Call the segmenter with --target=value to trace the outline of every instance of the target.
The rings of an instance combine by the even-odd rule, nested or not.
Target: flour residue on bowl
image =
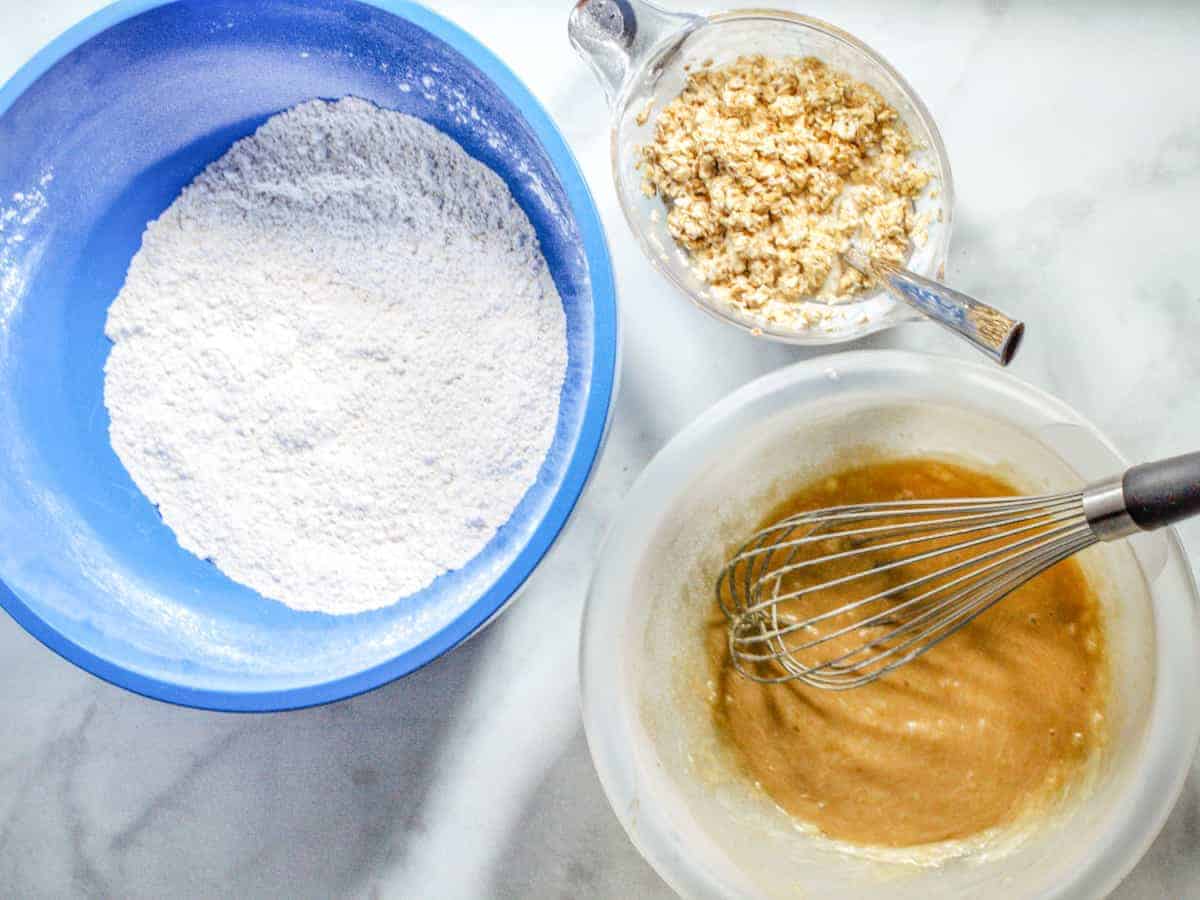
[[[386,606],[466,564],[486,546],[534,483],[555,433],[567,359],[565,314],[532,226],[500,177],[435,128],[411,117],[350,98],[337,102],[312,101],[274,117],[203,172],[147,231],[105,328],[114,345],[106,367],[105,396],[116,454],[184,547],[260,593],[299,609],[348,614]]]
[[[47,169],[41,173],[35,184],[6,198],[0,198],[0,351],[6,344],[10,320],[26,291],[28,274],[40,259],[41,249],[29,246],[35,225],[47,207],[46,193],[54,179],[53,170]]]

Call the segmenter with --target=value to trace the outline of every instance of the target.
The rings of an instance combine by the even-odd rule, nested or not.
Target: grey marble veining
[[[433,3],[500,53],[545,103],[581,160],[604,217],[618,274],[624,331],[623,385],[608,449],[578,514],[519,602],[485,634],[405,681],[335,706],[281,715],[230,716],[179,709],[139,698],[84,675],[39,645],[5,617],[0,624],[0,895],[18,897],[668,897],[671,893],[634,851],[608,807],[587,755],[578,712],[575,635],[590,563],[606,523],[642,466],[677,430],[717,399],[753,377],[811,353],[754,342],[694,311],[656,277],[626,232],[608,176],[607,117],[600,92],[565,42],[566,2],[478,3]],[[948,144],[959,197],[950,269],[951,280],[1026,319],[1031,330],[1014,372],[1064,398],[1103,428],[1131,458],[1200,448],[1200,285],[1190,276],[1199,253],[1193,222],[1200,202],[1199,4],[815,1],[802,8],[863,36],[906,74],[931,108]],[[1195,772],[1161,836],[1115,895],[1122,900],[1200,897],[1200,785]],[[100,5],[96,0],[49,0],[32,9],[18,0],[0,0],[0,79],[63,28]],[[858,344],[967,352],[933,326],[911,325]],[[1186,546],[1200,554],[1200,524],[1181,528]]]

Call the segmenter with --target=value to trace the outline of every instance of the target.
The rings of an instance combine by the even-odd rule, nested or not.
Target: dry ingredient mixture
[[[1107,684],[1104,635],[1098,602],[1079,563],[1069,559],[1043,573],[930,652],[873,683],[843,692],[822,691],[796,683],[763,685],[738,675],[729,664],[726,623],[718,611],[710,624],[707,647],[714,672],[712,707],[715,724],[748,775],[783,809],[832,838],[861,845],[905,847],[971,837],[1046,809],[1074,785],[1105,738]],[[1012,495],[1013,488],[993,476],[937,460],[910,459],[864,465],[804,487],[763,521],[765,525],[798,511],[850,503],[923,498]],[[866,579],[806,597],[793,613],[806,617],[888,588],[893,574],[882,570]],[[856,561],[844,560],[812,574],[810,584],[799,584],[803,569],[784,579],[784,592],[852,574]],[[963,550],[928,563],[931,570],[957,561]]]
[[[667,224],[671,236],[689,252],[695,270],[718,297],[764,321],[794,326],[813,324],[829,312],[800,305],[805,299],[843,300],[868,287],[867,277],[841,262],[840,254],[854,243],[865,253],[903,265],[914,243],[925,242],[927,223],[914,212],[914,200],[931,180],[931,174],[913,158],[914,142],[897,114],[873,88],[831,68],[816,58],[775,58],[755,54],[720,67],[704,67],[691,72],[681,94],[665,105],[656,120],[653,140],[640,150],[646,195],[659,195],[668,207]]]
[[[349,614],[389,605],[473,558],[507,520],[534,481],[553,438],[567,357],[564,313],[532,226],[501,179],[445,135],[419,120],[354,99],[309,102],[274,117],[205,170],[147,231],[105,325],[114,345],[107,363],[104,391],[113,449],[185,549],[210,560],[230,577],[296,609]]]

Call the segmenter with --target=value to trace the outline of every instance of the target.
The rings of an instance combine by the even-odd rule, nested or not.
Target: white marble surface
[[[807,353],[755,342],[696,313],[655,276],[626,232],[608,175],[606,112],[598,89],[566,43],[567,0],[521,3],[436,3],[506,60],[550,109],[586,170],[607,226],[621,291],[625,344],[623,387],[606,456],[573,524],[517,605],[481,637],[407,680],[339,705],[284,715],[230,716],[179,709],[135,697],[78,672],[0,616],[0,894],[7,897],[668,897],[669,891],[632,848],[606,804],[584,745],[576,692],[576,630],[591,558],[611,514],[644,464],[681,426],[732,388]],[[1194,224],[1200,205],[1200,5],[1164,2],[1133,4],[814,0],[803,8],[863,36],[909,77],[943,129],[959,188],[958,227],[950,266],[952,279],[1026,318],[1031,330],[1015,373],[1064,397],[1105,429],[1130,456],[1143,457],[1200,448],[1200,286],[1192,276],[1200,251]],[[1162,835],[1115,896],[1125,899],[1200,897],[1200,776],[1194,774]],[[0,80],[61,30],[102,4],[96,0],[0,0]],[[863,343],[965,352],[932,326],[913,325]],[[1200,524],[1181,529],[1200,560]]]

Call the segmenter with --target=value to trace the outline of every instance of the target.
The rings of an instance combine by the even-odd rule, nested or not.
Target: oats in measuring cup
[[[758,55],[741,57],[729,65],[692,70],[682,92],[665,106],[655,122],[653,139],[640,150],[644,192],[665,201],[669,233],[690,255],[692,266],[718,297],[766,322],[806,326],[823,315],[800,301],[814,299],[837,303],[870,287],[864,275],[841,263],[841,254],[854,243],[877,258],[903,264],[914,245],[925,241],[927,221],[916,214],[913,202],[933,176],[914,159],[915,143],[895,110],[873,88],[831,68],[816,58],[775,58]]]

